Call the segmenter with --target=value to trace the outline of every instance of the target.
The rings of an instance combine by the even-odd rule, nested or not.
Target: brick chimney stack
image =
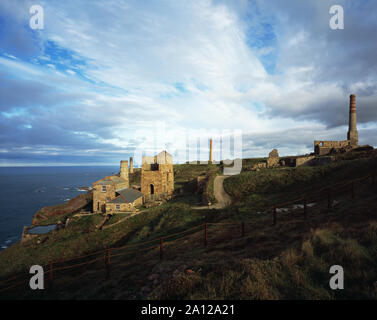
[[[351,145],[353,146],[357,146],[358,144],[358,136],[357,125],[356,108],[355,95],[351,93],[350,97],[350,101],[349,120],[349,129],[347,135],[347,139],[351,141]]]
[[[210,139],[210,150],[209,159],[209,163],[212,164],[213,162],[213,150],[212,139]]]
[[[130,157],[129,173],[132,174],[134,172],[133,165],[133,157]]]
[[[121,160],[120,165],[120,177],[127,181],[129,184],[129,174],[128,161],[126,160]]]

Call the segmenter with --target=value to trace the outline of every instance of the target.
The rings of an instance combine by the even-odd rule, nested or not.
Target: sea
[[[55,167],[50,166],[48,167],[0,167],[0,250],[4,250],[12,244],[20,240],[24,226],[30,226],[32,222],[33,216],[41,207],[64,203],[84,192],[88,192],[82,187],[92,187],[92,183],[106,176],[120,172],[118,166],[77,166]]]

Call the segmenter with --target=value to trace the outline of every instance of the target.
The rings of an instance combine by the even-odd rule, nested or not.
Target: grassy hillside
[[[321,166],[313,167],[305,166],[294,168],[274,168],[266,169],[256,172],[247,171],[235,176],[230,177],[224,181],[224,190],[236,201],[237,206],[245,210],[259,210],[278,203],[283,203],[294,199],[303,194],[318,190],[329,185],[337,183],[368,174],[368,173],[377,171],[377,158],[375,153],[369,153],[369,157],[362,156],[360,159],[345,160],[341,158],[327,166]],[[352,154],[349,154],[350,159]]]
[[[57,260],[90,253],[109,247],[115,248],[151,240],[199,226],[182,238],[174,236],[164,241],[164,259],[159,260],[159,241],[152,243],[150,248],[142,246],[126,255],[112,258],[111,277],[105,281],[103,260],[73,271],[62,272],[54,284],[54,288],[37,293],[17,287],[1,297],[52,299],[56,298],[99,299],[278,299],[353,299],[357,298],[376,299],[377,227],[377,189],[367,181],[356,186],[356,198],[352,199],[348,193],[333,196],[337,204],[331,211],[327,209],[326,197],[309,208],[308,219],[304,221],[302,209],[278,214],[278,225],[273,226],[270,213],[260,213],[267,207],[277,202],[295,199],[304,193],[375,171],[377,162],[373,153],[359,157],[349,155],[326,167],[313,167],[268,169],[255,172],[246,171],[225,181],[225,189],[234,198],[234,205],[220,210],[195,210],[191,208],[197,197],[187,189],[182,195],[158,207],[148,209],[124,222],[102,231],[94,231],[94,227],[103,217],[93,216],[74,221],[65,229],[41,237],[24,244],[17,243],[0,253],[0,280],[26,269],[34,263],[46,264],[51,260]],[[179,165],[175,168],[176,183],[189,184],[200,174],[219,173],[220,167],[212,165],[205,166]],[[346,275],[345,291],[333,291],[328,288],[329,267],[335,264],[343,265]],[[221,223],[216,225],[208,225],[208,246],[203,246],[203,223]],[[245,236],[241,235],[241,221],[246,223]],[[108,223],[120,221],[118,217]],[[126,248],[116,252],[128,252]]]

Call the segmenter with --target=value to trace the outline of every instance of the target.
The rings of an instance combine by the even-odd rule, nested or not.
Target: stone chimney
[[[212,164],[213,162],[213,150],[212,139],[210,139],[210,150],[209,159],[209,163]]]
[[[130,157],[130,162],[129,173],[133,174],[132,173],[134,172],[133,165],[133,157]]]
[[[128,182],[129,182],[129,176],[128,161],[126,160],[121,160],[120,165],[120,177],[124,179]]]
[[[357,146],[358,144],[358,138],[357,123],[356,110],[355,95],[351,93],[350,97],[350,101],[349,120],[349,129],[347,135],[347,139],[351,141],[351,145],[353,146]]]

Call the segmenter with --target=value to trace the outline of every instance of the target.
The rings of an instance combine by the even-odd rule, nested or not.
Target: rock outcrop
[[[91,210],[93,197],[92,195],[92,191],[87,192],[89,193],[84,193],[70,200],[66,203],[52,206],[46,206],[41,209],[34,215],[32,224],[35,225],[42,221],[54,216],[62,216],[67,214],[71,214],[78,211],[83,210]]]

